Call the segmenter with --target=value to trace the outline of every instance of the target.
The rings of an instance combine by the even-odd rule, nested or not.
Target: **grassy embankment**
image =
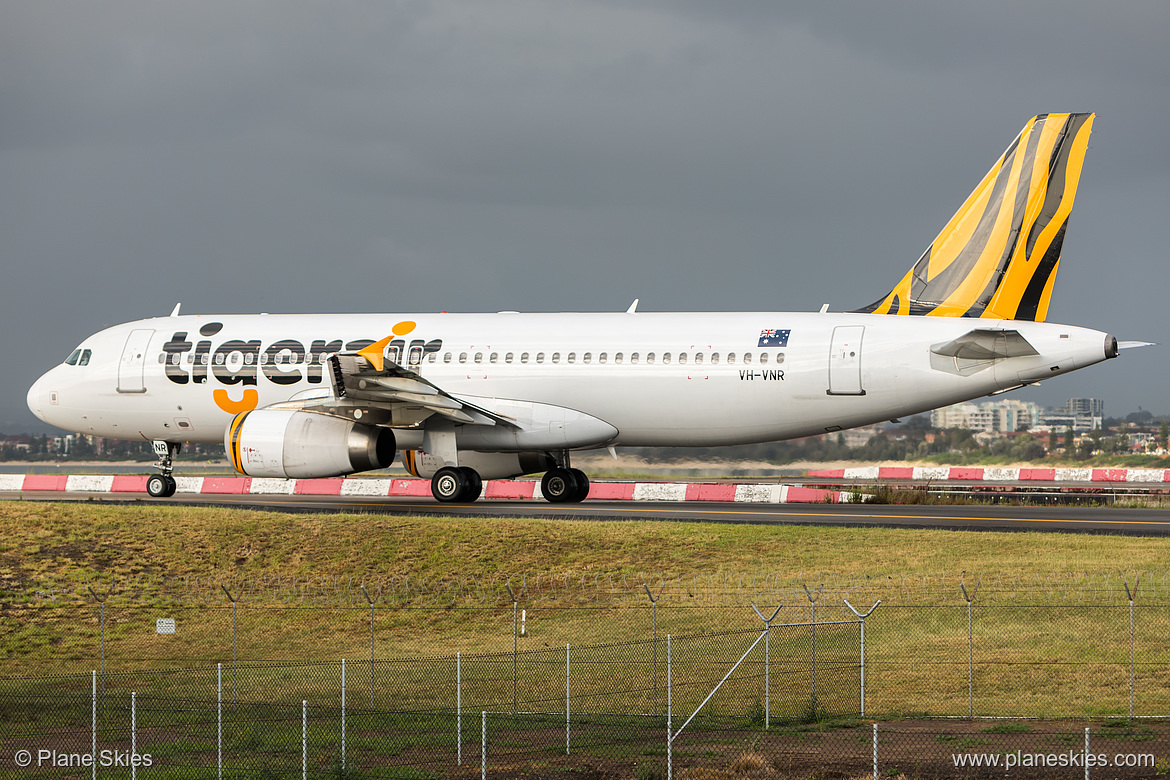
[[[0,573],[4,602],[24,603],[39,586],[101,575],[96,590],[116,584],[107,609],[107,657],[110,669],[193,666],[230,658],[230,613],[223,598],[217,607],[135,605],[117,586],[141,574],[208,578],[394,575],[425,579],[496,577],[501,573],[649,574],[666,576],[731,573],[747,577],[777,575],[794,590],[832,578],[885,581],[888,574],[946,573],[954,577],[944,604],[923,606],[920,596],[875,590],[849,594],[857,607],[875,594],[885,599],[867,629],[869,705],[874,712],[966,713],[967,608],[958,589],[958,575],[965,570],[969,589],[979,574],[1163,569],[1169,543],[1157,538],[1021,533],[980,533],[874,528],[773,527],[661,522],[617,522],[286,515],[251,511],[5,502],[0,507]],[[1091,596],[1089,606],[1049,593],[1052,603],[1003,605],[986,599],[987,590],[975,597],[976,710],[1001,713],[1116,714],[1128,694],[1128,603],[1120,593]],[[375,609],[378,656],[412,657],[512,651],[512,607],[490,594],[486,604]],[[60,607],[10,607],[0,614],[0,655],[10,672],[88,671],[97,655],[97,611],[83,588],[53,591]],[[240,606],[240,658],[318,660],[369,657],[369,608],[249,607]],[[605,605],[569,594],[560,601],[529,602],[529,635],[521,650],[541,650],[650,639],[649,604]],[[1164,636],[1170,616],[1160,607],[1140,610],[1136,635],[1139,710],[1170,711]],[[659,631],[678,634],[756,628],[761,624],[749,607],[705,604],[678,596],[659,605]],[[176,616],[180,631],[175,637],[155,637],[154,618]],[[808,602],[790,601],[781,618],[807,620]],[[841,617],[840,594],[826,594],[821,613]],[[806,638],[790,646],[806,653]]]

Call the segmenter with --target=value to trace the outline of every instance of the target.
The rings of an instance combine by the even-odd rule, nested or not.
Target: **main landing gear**
[[[438,501],[446,503],[470,503],[479,498],[482,492],[482,478],[473,468],[446,466],[436,471],[431,480],[431,492]],[[586,498],[589,492],[589,480],[586,474],[578,469],[557,467],[548,471],[541,480],[541,492],[548,501],[554,503],[580,502]]]
[[[447,466],[438,470],[433,476],[431,482],[432,495],[441,502],[450,503],[469,503],[475,501],[480,495],[482,491],[482,480],[478,472],[468,467],[455,467]]]
[[[158,460],[158,466],[161,473],[152,475],[148,478],[146,486],[147,493],[154,498],[170,497],[177,491],[176,479],[172,476],[174,456],[181,450],[181,444],[156,440],[151,442]]]

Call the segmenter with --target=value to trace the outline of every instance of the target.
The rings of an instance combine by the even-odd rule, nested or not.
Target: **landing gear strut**
[[[482,491],[482,480],[478,472],[471,468],[446,466],[438,470],[432,478],[431,483],[432,494],[438,501],[446,503],[469,503],[475,501],[480,495]]]
[[[583,501],[587,497],[589,490],[589,481],[587,475],[578,469],[557,467],[546,472],[541,482],[542,493],[547,500],[554,503],[574,503]]]
[[[157,498],[173,496],[177,489],[176,481],[172,475],[174,457],[181,449],[181,443],[177,443],[155,440],[152,445],[158,460],[158,467],[161,473],[149,476],[146,487],[148,495]]]

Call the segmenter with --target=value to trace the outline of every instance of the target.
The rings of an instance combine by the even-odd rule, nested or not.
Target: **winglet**
[[[637,298],[633,300],[630,306],[627,310],[627,313],[635,314],[640,299]]]
[[[966,317],[1044,321],[1047,315],[1067,223],[1072,208],[1095,114],[1088,113],[1042,114],[1032,118],[918,261],[886,297],[857,311],[864,313]]]
[[[181,306],[181,302],[176,304],[176,305],[169,316],[171,317],[175,317],[179,316]]]
[[[395,336],[391,335],[381,340],[367,346],[356,353],[371,363],[375,370],[380,372],[384,370],[384,351],[386,347]]]

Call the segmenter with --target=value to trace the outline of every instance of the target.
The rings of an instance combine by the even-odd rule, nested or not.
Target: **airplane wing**
[[[334,399],[344,399],[380,412],[389,412],[394,425],[412,421],[417,423],[433,415],[440,415],[458,423],[491,426],[499,425],[519,427],[517,421],[452,396],[416,372],[385,358],[383,354],[385,342],[378,342],[358,351],[337,353],[329,358],[331,380]]]

